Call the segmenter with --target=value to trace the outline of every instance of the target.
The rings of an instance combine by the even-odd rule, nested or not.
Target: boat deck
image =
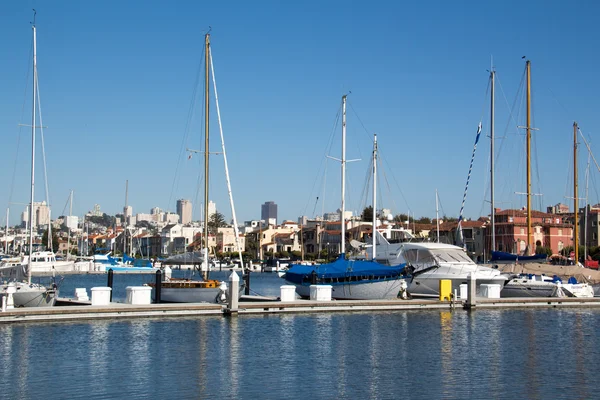
[[[196,303],[135,305],[120,303],[112,303],[106,306],[97,306],[85,305],[65,307],[47,307],[11,309],[0,313],[0,323],[31,322],[51,322],[81,320],[136,318],[155,318],[257,314],[306,313],[368,311],[434,310],[446,310],[467,308],[465,303],[461,301],[454,302],[431,300],[416,300],[342,300],[324,301],[296,300],[292,302],[266,301],[240,302],[237,310],[229,310],[226,305],[203,303]],[[600,307],[600,298],[533,298],[483,299],[478,298],[476,306],[469,309],[502,309],[522,307],[533,308]]]

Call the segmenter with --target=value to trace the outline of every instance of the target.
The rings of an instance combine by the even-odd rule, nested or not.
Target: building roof
[[[505,215],[512,216],[516,216],[527,217],[527,209],[508,209],[506,210],[496,211],[495,214],[497,216],[501,216]],[[556,217],[561,217],[561,215],[551,214],[543,212],[536,210],[531,210],[531,215],[533,218]]]

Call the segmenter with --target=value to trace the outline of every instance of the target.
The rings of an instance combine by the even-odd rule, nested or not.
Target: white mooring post
[[[468,277],[467,284],[468,288],[467,293],[467,297],[466,308],[474,308],[476,305],[476,279],[475,274],[471,273]]]
[[[6,309],[14,309],[14,301],[13,294],[16,293],[17,289],[15,284],[10,282],[6,290],[7,296],[7,304]]]
[[[239,291],[240,279],[238,275],[234,270],[229,277],[229,282],[228,305],[228,309],[230,313],[237,313],[238,311],[239,295]]]

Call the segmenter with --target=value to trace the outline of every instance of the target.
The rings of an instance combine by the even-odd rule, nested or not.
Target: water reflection
[[[453,312],[402,312],[280,315],[137,320],[133,321],[104,321],[92,323],[34,324],[0,326],[0,359],[5,367],[0,377],[1,398],[36,398],[41,393],[50,398],[64,398],[68,387],[69,398],[186,398],[285,399],[429,398],[593,398],[600,388],[595,378],[594,364],[600,355],[600,339],[594,331],[600,324],[600,310],[512,310],[498,311],[480,310],[470,313],[457,310]]]
[[[439,313],[440,321],[440,329],[441,365],[442,385],[442,391],[445,396],[452,395],[455,379],[453,371],[454,371],[452,344],[453,339],[452,324],[453,313],[449,311],[442,311]]]
[[[229,393],[232,398],[239,398],[239,384],[238,384],[240,377],[241,367],[240,363],[243,357],[243,356],[240,350],[239,340],[240,333],[238,317],[233,316],[227,319],[229,332],[228,337],[229,347],[228,352],[224,353],[223,357],[227,357],[227,353],[229,356]]]
[[[13,339],[15,327],[11,325],[2,327],[0,330],[0,357],[1,365],[5,366],[5,369],[4,373],[0,374],[0,393],[6,393],[11,385],[11,381],[12,377],[10,373],[10,369],[6,367],[12,365],[14,356],[13,349]]]
[[[525,322],[527,345],[527,356],[525,373],[526,375],[526,379],[527,397],[530,399],[539,399],[538,387],[539,383],[537,378],[538,358],[538,344],[536,340],[535,321],[534,319],[535,313],[531,312],[528,312],[525,317]]]
[[[110,339],[109,334],[109,322],[101,321],[90,323],[89,339],[88,348],[90,370],[93,371],[93,379],[90,379],[90,384],[94,393],[101,393],[104,391],[108,377],[108,365],[109,358],[108,347]]]
[[[153,367],[151,357],[150,346],[152,342],[150,333],[152,322],[144,319],[132,321],[126,325],[126,329],[125,336],[129,345],[126,349],[128,356],[128,363],[127,370],[131,377],[130,391],[137,392],[145,389],[142,383],[145,377],[150,375],[150,369]]]

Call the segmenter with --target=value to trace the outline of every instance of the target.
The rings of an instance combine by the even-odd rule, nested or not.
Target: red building
[[[531,210],[531,239],[532,247],[531,252],[532,254],[537,246],[550,247],[553,253],[557,253],[565,247],[573,245],[573,227],[572,223],[564,222],[564,215],[544,213],[536,210]],[[522,253],[526,250],[527,242],[527,210],[523,209],[517,210],[509,209],[495,211],[495,234],[496,250],[514,253]],[[491,233],[486,236],[487,246],[485,247],[491,248]]]

